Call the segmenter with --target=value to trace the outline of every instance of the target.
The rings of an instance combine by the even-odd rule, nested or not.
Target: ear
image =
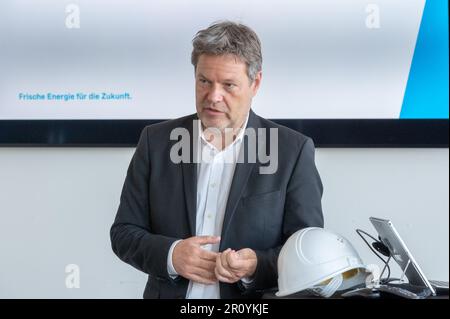
[[[251,83],[252,97],[254,97],[256,95],[261,83],[262,79],[262,71],[259,71],[256,75],[254,80],[252,84]]]

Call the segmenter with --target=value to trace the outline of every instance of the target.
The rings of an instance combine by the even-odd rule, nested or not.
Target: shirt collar
[[[224,149],[222,151],[232,146],[241,141],[244,135],[246,127],[247,127],[249,117],[249,113],[248,112],[245,121],[243,125],[240,129],[238,134],[232,143],[229,145]],[[198,128],[200,133],[199,136],[201,141],[207,145],[215,149],[217,149],[212,144],[208,142],[204,136],[204,132],[200,119],[198,122]]]

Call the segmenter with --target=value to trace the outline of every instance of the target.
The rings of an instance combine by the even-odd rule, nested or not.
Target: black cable
[[[384,266],[382,271],[380,275],[380,282],[382,277],[384,273],[384,272],[387,268],[391,259],[391,258],[390,254],[389,256],[386,262],[385,261],[385,266]],[[386,280],[389,280],[390,276],[390,272],[388,272],[388,276]]]
[[[387,276],[384,280],[381,278],[380,279],[380,283],[382,284],[390,281],[391,270],[390,269],[389,263],[390,257],[387,261],[380,256],[372,247],[367,241],[362,234],[363,234],[369,237],[375,241],[376,242],[381,242],[375,238],[371,235],[364,231],[360,229],[356,229],[357,234],[358,234],[370,249],[379,259],[383,261],[384,264],[388,271],[388,275]],[[381,273],[380,277],[382,275]]]

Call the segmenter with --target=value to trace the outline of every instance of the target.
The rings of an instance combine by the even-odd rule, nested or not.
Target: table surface
[[[277,290],[274,288],[264,294],[263,299],[324,299],[324,297],[314,295],[307,291],[303,291],[283,297],[277,297],[275,294]],[[358,298],[361,299],[364,297],[359,297],[345,298],[340,295],[344,293],[353,289],[345,290],[338,292],[331,297],[326,299],[354,299]],[[404,298],[391,294],[383,293],[380,297],[374,299],[395,299]],[[448,290],[445,294],[439,294],[435,296],[430,296],[425,299],[449,299]]]

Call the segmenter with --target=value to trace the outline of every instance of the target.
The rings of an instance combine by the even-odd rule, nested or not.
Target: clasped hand
[[[234,283],[244,278],[249,278],[254,274],[257,263],[256,253],[252,249],[246,248],[237,251],[228,249],[220,253],[207,250],[202,247],[204,245],[220,243],[220,237],[208,236],[195,236],[187,239],[183,240],[176,245],[173,251],[172,260],[173,265],[178,274],[192,281],[204,284],[213,284],[219,281],[229,283]]]

